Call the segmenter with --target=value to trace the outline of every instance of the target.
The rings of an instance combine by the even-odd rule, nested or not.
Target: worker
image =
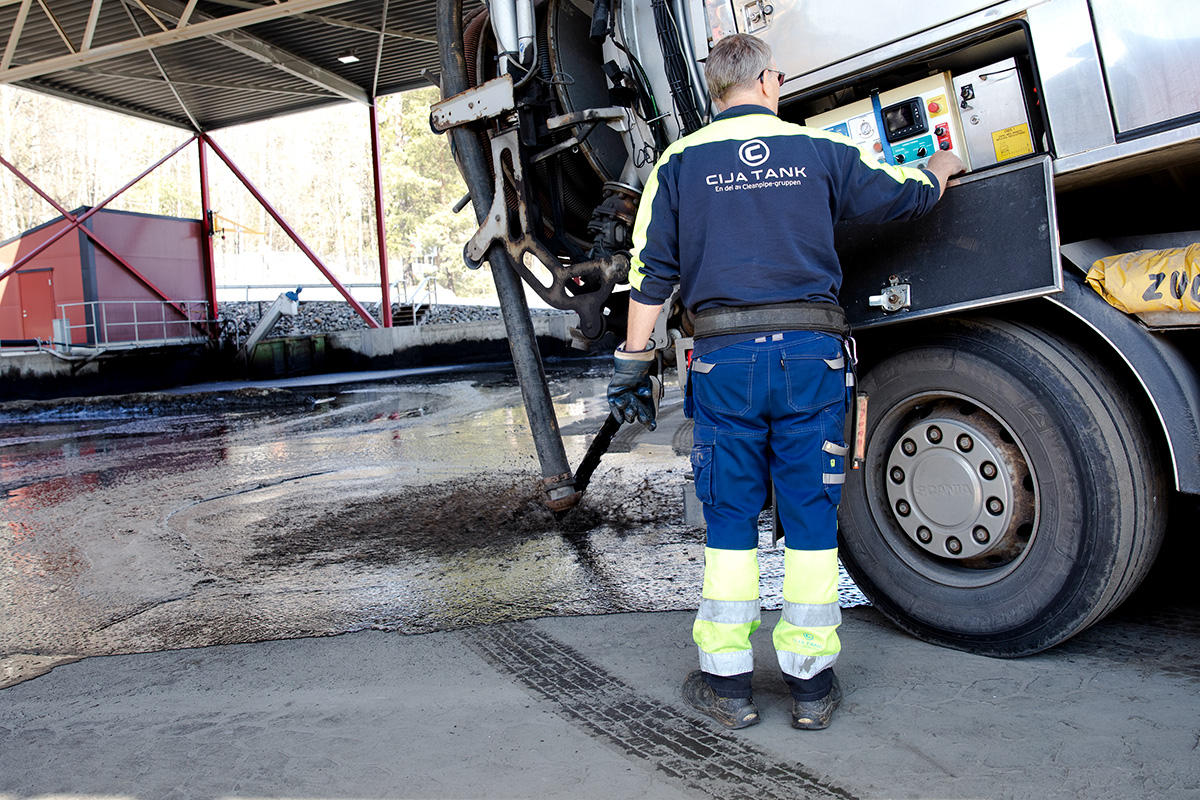
[[[754,36],[735,33],[716,42],[705,64],[706,87],[719,113],[709,125],[673,143],[662,153],[646,184],[634,226],[627,337],[614,353],[615,371],[607,395],[617,419],[654,426],[656,410],[649,375],[655,357],[650,338],[663,304],[678,284],[682,305],[695,314],[695,340],[684,412],[694,419],[693,474],[707,525],[702,597],[692,631],[701,664],[683,683],[684,701],[729,728],[743,728],[760,721],[751,690],[753,659],[750,638],[760,623],[757,521],[773,482],[785,540],[783,610],[772,636],[779,664],[792,696],[792,726],[799,729],[826,729],[843,695],[833,668],[840,652],[836,513],[844,480],[844,421],[853,390],[847,377],[854,355],[838,296],[843,272],[834,248],[833,224],[844,219],[874,222],[915,219],[929,211],[940,198],[949,177],[965,169],[956,155],[939,151],[923,170],[879,164],[845,137],[782,121],[777,115],[784,73],[776,68],[769,46]]]

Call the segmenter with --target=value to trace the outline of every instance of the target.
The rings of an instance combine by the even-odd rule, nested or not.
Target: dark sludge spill
[[[283,512],[257,534],[258,547],[249,560],[278,567],[304,565],[314,568],[336,564],[382,566],[405,562],[415,554],[449,556],[469,550],[507,551],[528,541],[554,536],[576,544],[598,529],[621,534],[653,523],[647,509],[608,504],[599,493],[587,494],[574,510],[557,515],[545,506],[540,480],[527,478],[504,481],[475,478],[407,488],[401,493],[348,504],[332,512],[326,511],[316,520],[302,508]]]

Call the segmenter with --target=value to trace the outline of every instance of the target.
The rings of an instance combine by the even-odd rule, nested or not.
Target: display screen
[[[900,132],[911,127],[918,122],[914,117],[912,104],[904,103],[888,108],[884,113],[885,124],[888,134],[893,136]]]
[[[883,126],[888,142],[894,142],[906,139],[912,136],[927,132],[928,128],[923,110],[923,101],[918,96],[882,109]]]

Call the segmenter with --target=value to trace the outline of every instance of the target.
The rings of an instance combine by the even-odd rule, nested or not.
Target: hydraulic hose
[[[498,295],[512,355],[545,485],[548,506],[557,512],[572,507],[579,500],[550,395],[521,279],[513,268],[507,252],[499,243],[493,243],[486,254]],[[437,33],[440,55],[442,96],[447,99],[469,88],[462,27],[462,0],[437,0]],[[479,138],[470,130],[460,127],[449,131],[456,158],[471,196],[477,219],[481,223],[489,212],[493,185],[487,158]]]
[[[702,121],[694,100],[687,61],[680,47],[679,33],[666,0],[651,0],[654,18],[668,82],[684,134],[689,134],[702,127]]]

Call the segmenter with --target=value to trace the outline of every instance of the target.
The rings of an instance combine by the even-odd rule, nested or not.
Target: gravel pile
[[[269,334],[274,337],[299,336],[368,328],[367,323],[344,301],[300,301],[298,315],[282,317]],[[222,302],[218,304],[220,321],[224,335],[238,342],[244,340],[271,305],[271,301],[251,302]],[[501,319],[499,306],[438,305],[431,308],[422,324],[450,324]],[[556,309],[531,309],[532,316],[552,316],[567,313]],[[375,317],[379,318],[379,303],[363,303],[364,308]],[[392,304],[393,319],[400,325],[402,318],[400,304]]]

